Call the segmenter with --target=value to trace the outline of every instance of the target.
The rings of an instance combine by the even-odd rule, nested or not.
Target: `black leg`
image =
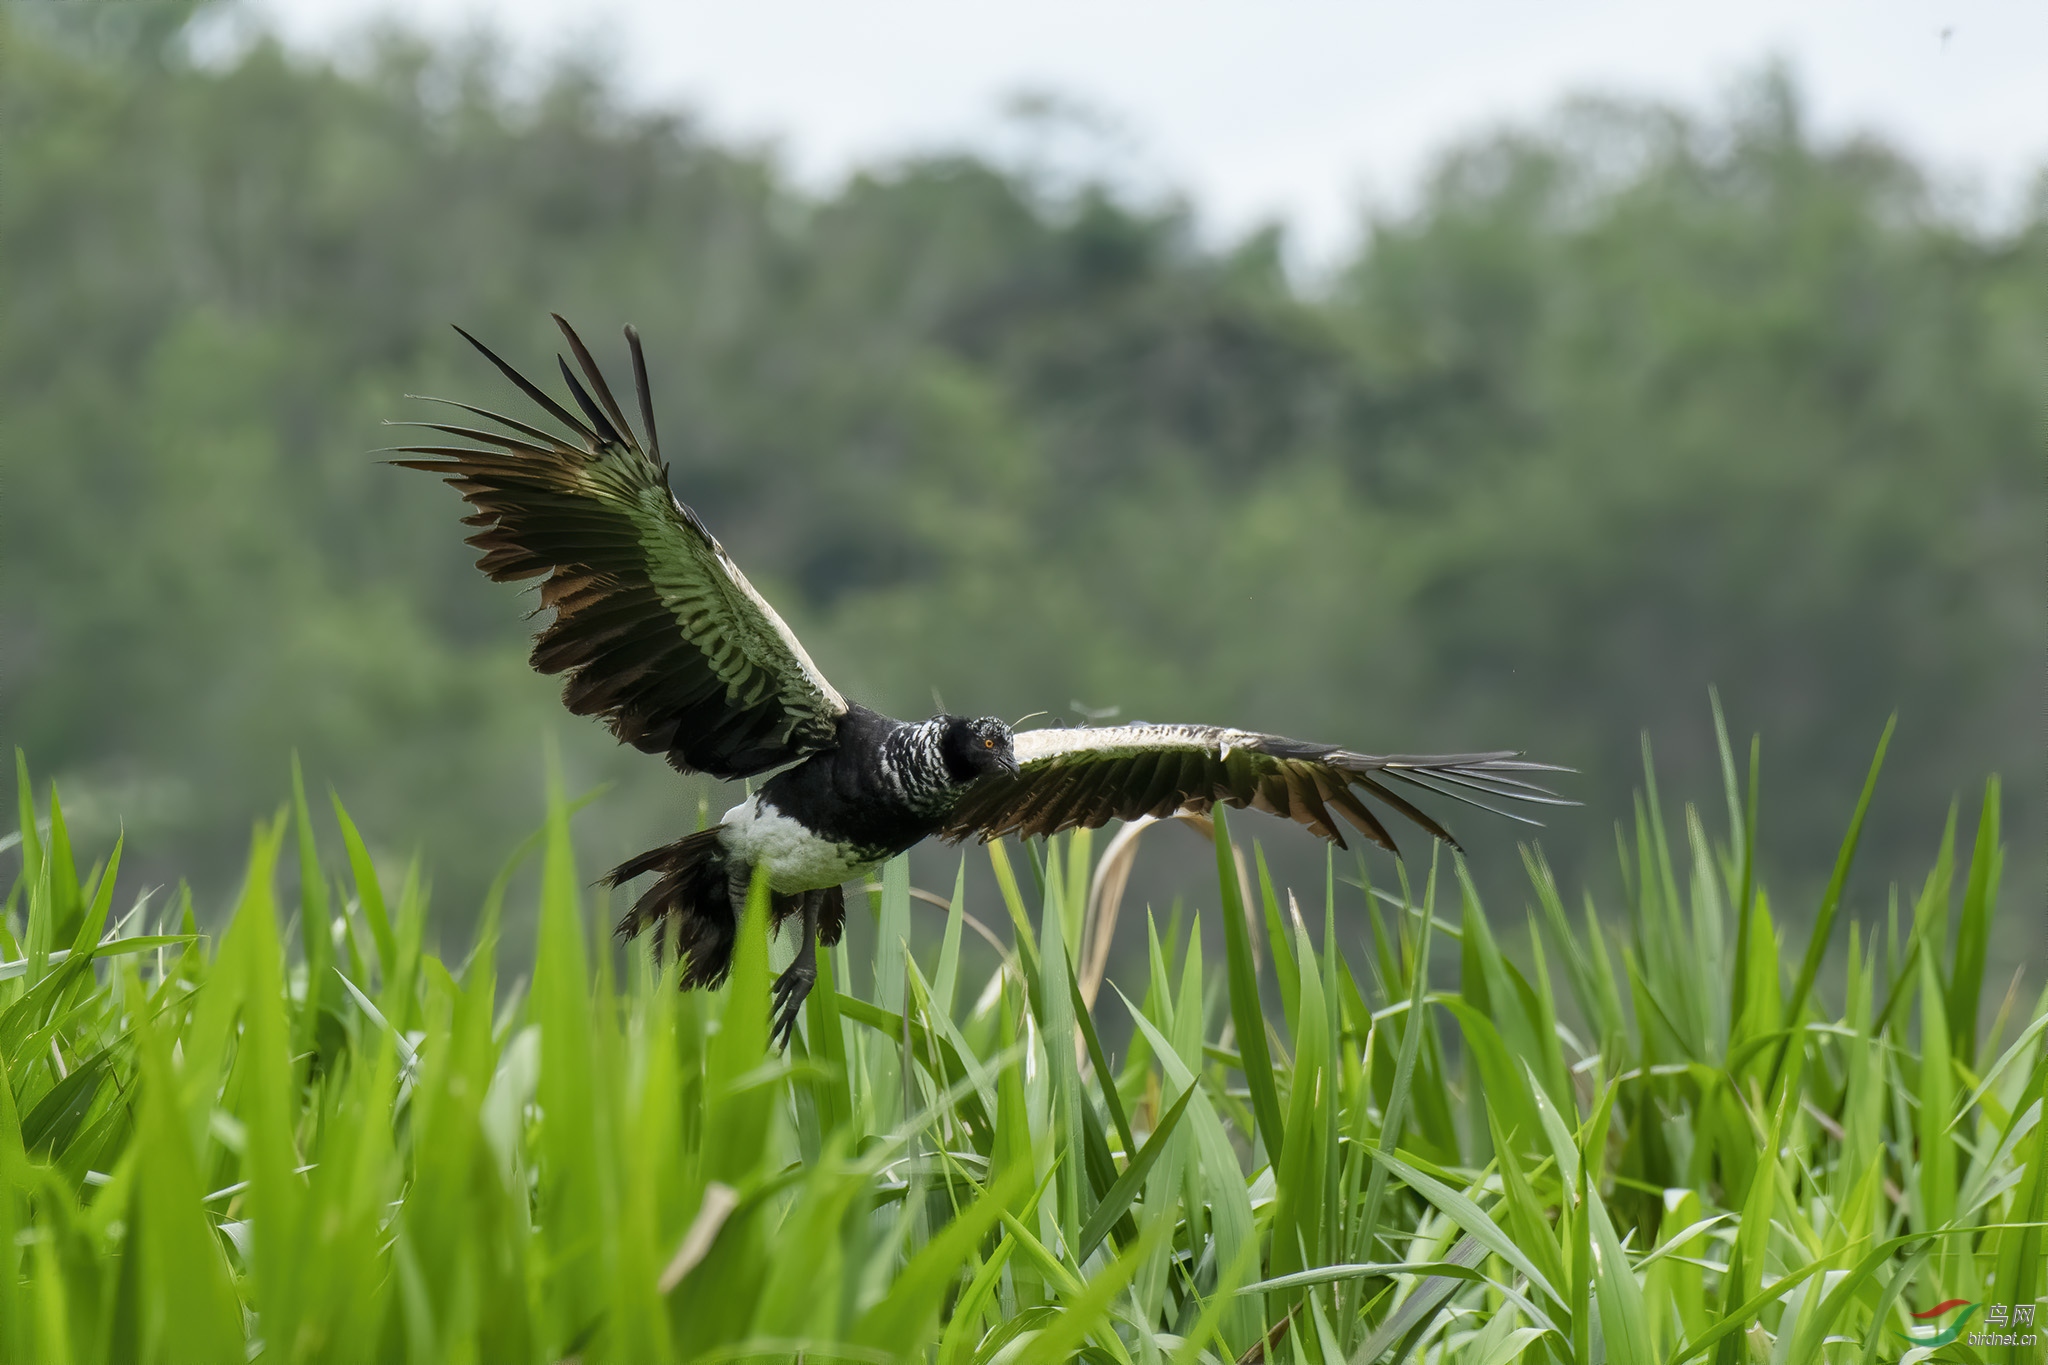
[[[817,976],[815,949],[820,907],[824,892],[813,890],[802,894],[801,919],[796,956],[788,968],[777,978],[773,988],[774,1013],[771,1026],[771,1040],[778,1049],[786,1049],[794,1033],[798,1017]]]

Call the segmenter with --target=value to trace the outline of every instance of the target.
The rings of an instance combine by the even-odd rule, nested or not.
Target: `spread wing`
[[[1015,735],[1016,773],[985,776],[968,789],[941,832],[948,838],[1046,835],[1067,829],[1184,811],[1205,812],[1216,802],[1290,817],[1342,847],[1346,845],[1337,816],[1390,851],[1395,842],[1363,797],[1370,796],[1455,848],[1458,843],[1440,823],[1388,784],[1401,783],[1532,824],[1536,821],[1498,809],[1480,798],[1573,805],[1517,774],[1567,769],[1522,760],[1512,751],[1438,756],[1377,756],[1265,734],[1204,726],[1137,724],[1120,726],[1040,729]]]
[[[673,495],[659,454],[640,339],[627,327],[645,444],[635,434],[586,348],[566,322],[555,316],[589,388],[557,357],[581,418],[559,405],[466,331],[460,333],[569,434],[566,438],[462,402],[451,404],[503,428],[503,432],[436,423],[408,423],[474,443],[469,447],[426,445],[398,448],[419,458],[394,463],[442,475],[472,506],[470,543],[485,552],[477,566],[498,582],[540,577],[540,606],[556,614],[536,639],[531,664],[542,673],[565,675],[564,703],[574,714],[602,716],[620,741],[666,756],[679,769],[738,779],[830,746],[847,703],[817,669],[789,628],[750,583],[695,513]]]

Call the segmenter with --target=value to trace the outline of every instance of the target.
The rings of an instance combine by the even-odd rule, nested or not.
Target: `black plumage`
[[[555,613],[534,642],[533,667],[564,678],[563,701],[574,714],[601,716],[620,741],[666,757],[676,768],[730,779],[775,774],[715,826],[629,860],[607,876],[613,885],[656,874],[618,927],[624,937],[652,931],[655,944],[683,957],[685,986],[716,984],[729,967],[737,911],[756,866],[766,866],[775,920],[801,920],[798,959],[776,983],[777,1033],[786,1041],[815,974],[813,942],[836,943],[845,912],[841,885],[925,838],[1032,836],[1220,804],[1281,814],[1343,846],[1341,820],[1388,850],[1396,844],[1366,796],[1455,847],[1450,831],[1391,785],[1396,783],[1504,814],[1489,801],[1561,803],[1527,774],[1561,770],[1504,752],[1430,756],[1375,756],[1253,732],[1202,726],[1141,724],[1016,732],[997,718],[896,721],[841,697],[691,509],[674,496],[659,449],[640,338],[626,328],[642,436],[634,428],[577,333],[556,316],[576,368],[556,357],[579,417],[466,332],[456,329],[570,437],[463,403],[453,405],[504,430],[409,422],[474,444],[402,446],[400,465],[439,474],[468,501],[479,568],[498,581],[539,578],[540,607]]]

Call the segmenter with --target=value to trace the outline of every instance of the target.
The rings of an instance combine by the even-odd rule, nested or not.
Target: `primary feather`
[[[645,368],[636,334],[628,333],[647,443],[641,444],[580,338],[558,315],[557,321],[588,383],[587,390],[564,361],[560,369],[583,416],[571,414],[466,331],[464,338],[574,436],[572,441],[482,408],[454,404],[504,428],[504,433],[437,423],[412,423],[488,447],[405,446],[399,452],[424,457],[395,463],[442,475],[475,509],[469,542],[484,552],[477,566],[497,581],[542,577],[539,603],[556,614],[536,639],[531,662],[542,673],[565,674],[564,702],[573,713],[602,716],[619,739],[649,753],[664,753],[678,769],[737,779],[788,763],[830,745],[847,704],[697,516],[674,496],[655,447]]]
[[[984,777],[965,793],[939,832],[948,838],[1044,835],[1148,815],[1160,818],[1178,811],[1206,812],[1215,802],[1291,817],[1319,836],[1346,847],[1336,814],[1383,848],[1396,849],[1390,833],[1359,795],[1368,794],[1456,848],[1456,840],[1439,822],[1387,785],[1394,780],[1491,811],[1477,795],[1547,804],[1570,804],[1513,774],[1558,768],[1521,761],[1514,751],[1432,756],[1378,756],[1261,733],[1219,727],[1138,723],[1124,726],[1040,729],[1015,735],[1016,773]]]

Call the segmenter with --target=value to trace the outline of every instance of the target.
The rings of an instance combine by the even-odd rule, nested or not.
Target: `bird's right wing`
[[[673,496],[658,449],[638,334],[627,331],[646,442],[641,444],[582,341],[559,316],[555,317],[589,385],[588,391],[558,356],[563,376],[586,422],[558,404],[467,332],[460,333],[574,439],[469,405],[453,404],[506,429],[504,433],[436,423],[412,423],[474,443],[473,447],[407,446],[401,452],[425,457],[395,463],[442,475],[475,510],[464,522],[479,529],[468,541],[485,552],[477,566],[498,582],[540,577],[540,605],[556,613],[535,641],[532,665],[543,673],[565,673],[564,703],[573,713],[602,716],[620,741],[666,756],[677,768],[726,778],[744,778],[833,744],[846,702],[817,669],[795,637],[692,510]]]
[[[1014,739],[1017,773],[986,775],[969,787],[940,832],[947,838],[1043,835],[1147,815],[1163,817],[1182,810],[1204,812],[1217,803],[1289,816],[1322,837],[1345,846],[1337,815],[1384,848],[1396,847],[1385,826],[1361,798],[1368,794],[1455,848],[1457,842],[1442,824],[1387,785],[1395,781],[1531,824],[1535,821],[1497,809],[1479,798],[1572,806],[1518,774],[1565,769],[1521,760],[1514,751],[1451,755],[1369,755],[1267,734],[1195,725],[1140,725],[1052,728],[1020,732]]]

